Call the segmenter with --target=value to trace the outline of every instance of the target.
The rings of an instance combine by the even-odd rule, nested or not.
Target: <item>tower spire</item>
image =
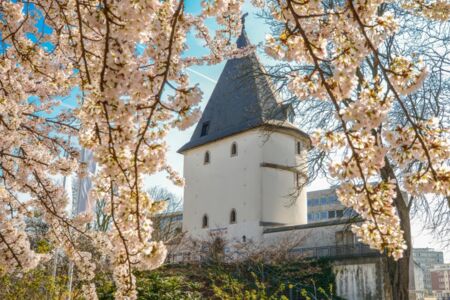
[[[248,15],[248,13],[244,13],[241,17],[241,21],[242,27],[240,36],[238,38],[236,43],[238,48],[244,48],[250,45],[250,42],[247,36],[245,28],[245,19]]]
[[[282,105],[273,89],[271,79],[266,75],[256,56],[255,51],[252,51],[246,55],[238,58],[233,58],[227,61],[202,115],[189,142],[182,146],[178,151],[182,153],[188,150],[252,129],[270,124],[282,124],[287,121],[290,113],[290,106]],[[246,34],[244,21],[246,13],[242,17],[242,31],[237,41],[237,48],[245,48],[251,45]],[[294,130],[290,126],[286,127],[290,130]],[[296,133],[300,131],[295,128]]]

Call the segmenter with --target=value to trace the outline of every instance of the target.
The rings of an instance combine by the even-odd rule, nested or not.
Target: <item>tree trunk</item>
[[[410,280],[413,280],[413,278],[410,279],[410,263],[412,248],[410,227],[409,212],[408,210],[398,209],[399,215],[403,215],[405,217],[400,217],[401,221],[401,228],[404,232],[404,238],[406,242],[408,248],[404,252],[403,257],[397,261],[393,260],[391,257],[387,258],[387,263],[389,279],[390,284],[393,297],[393,299],[397,300],[405,300],[409,299],[409,288]],[[403,199],[402,197],[399,198]]]
[[[392,293],[392,298],[396,300],[409,300],[410,270],[412,247],[411,232],[409,207],[407,201],[404,197],[397,182],[396,189],[397,195],[394,200],[394,206],[396,207],[400,220],[400,226],[403,231],[404,239],[408,248],[404,252],[403,257],[397,261],[389,257],[387,259],[387,266],[389,281]],[[385,166],[382,168],[381,173],[383,180],[396,179],[395,174],[389,160],[385,157]],[[411,279],[414,280],[413,275]]]

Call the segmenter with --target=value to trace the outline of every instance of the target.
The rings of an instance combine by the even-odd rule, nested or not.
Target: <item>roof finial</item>
[[[248,15],[248,13],[244,13],[241,17],[241,21],[242,27],[240,36],[238,38],[237,43],[237,47],[240,48],[244,48],[249,45],[250,45],[250,43],[247,37],[245,29],[245,19]]]
[[[242,29],[243,31],[245,28],[245,19],[248,15],[248,13],[244,13],[241,17]]]

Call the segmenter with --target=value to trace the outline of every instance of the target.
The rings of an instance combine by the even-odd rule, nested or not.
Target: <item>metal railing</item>
[[[327,257],[332,258],[359,257],[368,257],[379,256],[383,255],[379,251],[372,249],[368,246],[360,243],[356,243],[352,245],[328,246],[301,248],[294,248],[288,251],[296,258],[323,258]],[[169,254],[166,263],[174,263],[194,261],[199,262],[204,260],[207,255],[207,251],[203,250],[196,253],[195,252],[187,251]]]
[[[372,249],[368,246],[360,243],[357,243],[352,245],[328,246],[317,247],[303,248],[293,248],[290,252],[296,256],[311,258],[315,258],[330,257],[332,258],[337,257],[347,257],[370,256],[374,256],[381,255],[379,251]]]

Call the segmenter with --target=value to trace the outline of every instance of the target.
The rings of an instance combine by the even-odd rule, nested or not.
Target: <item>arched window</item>
[[[302,147],[301,142],[297,141],[296,146],[296,152],[297,154],[301,154]]]
[[[204,164],[209,164],[210,162],[210,155],[209,151],[206,151],[204,157]]]
[[[299,188],[301,185],[301,177],[299,172],[296,172],[295,175],[295,183],[297,188]]]
[[[236,142],[233,142],[231,148],[231,156],[237,156],[237,146]]]
[[[202,228],[207,228],[208,226],[208,216],[205,214],[202,219]]]
[[[234,209],[232,209],[230,215],[230,224],[236,223],[236,210]]]

